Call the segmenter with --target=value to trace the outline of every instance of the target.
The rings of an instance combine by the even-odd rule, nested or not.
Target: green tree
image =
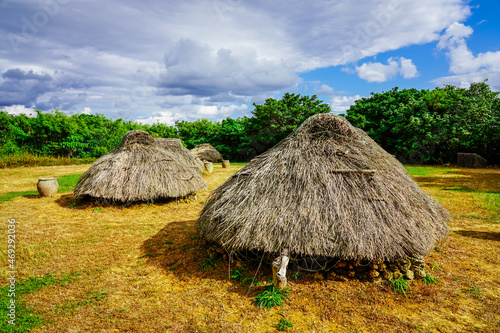
[[[210,121],[205,119],[199,119],[193,122],[183,121],[176,121],[175,123],[179,136],[189,149],[191,149],[195,146],[202,143],[210,143],[211,139],[218,131],[220,127],[219,123]]]
[[[347,118],[353,125],[363,129],[386,150],[394,154],[403,162],[416,164],[429,163],[455,163],[457,152],[475,152],[485,157],[492,163],[498,163],[499,145],[500,144],[498,130],[500,124],[498,92],[492,91],[486,82],[472,83],[469,89],[449,85],[431,90],[404,89],[400,91],[396,88],[386,92],[374,94],[369,98],[358,100],[347,112]]]
[[[252,157],[252,150],[246,130],[249,119],[245,117],[234,119],[228,117],[220,122],[220,126],[218,131],[212,135],[212,137],[208,138],[209,142],[222,154],[224,158],[236,161],[245,161]]]
[[[253,103],[255,108],[252,112],[253,116],[248,122],[247,129],[255,154],[259,154],[275,145],[296,129],[303,121],[314,114],[331,112],[330,106],[325,104],[314,95],[311,97],[298,94],[285,93],[281,100],[276,100],[272,98],[267,99],[264,104],[260,105]]]

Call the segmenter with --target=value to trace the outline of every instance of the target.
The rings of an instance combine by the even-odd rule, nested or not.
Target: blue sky
[[[336,112],[342,112],[357,99],[394,88],[430,89],[445,84],[467,87],[470,83],[487,79],[494,90],[500,91],[500,1],[422,0],[335,1],[257,0],[118,1],[80,0],[0,0],[0,108],[14,114],[31,113],[33,107],[46,111],[56,108],[68,113],[102,113],[109,117],[135,120],[146,123],[161,122],[173,124],[175,120],[194,120],[200,118],[216,120],[250,114],[254,103],[262,103],[269,97],[280,98],[285,91],[309,95],[316,94]]]

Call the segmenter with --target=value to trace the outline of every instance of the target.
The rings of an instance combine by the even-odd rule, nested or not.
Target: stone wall
[[[376,282],[395,279],[402,277],[407,280],[419,279],[423,279],[426,275],[423,258],[406,257],[408,258],[390,262],[381,260],[369,261],[340,260],[331,268],[326,272],[321,273],[323,278],[341,280],[352,278],[363,280],[370,280]],[[314,278],[319,278],[318,273],[311,273]],[[300,267],[298,270],[301,271]]]

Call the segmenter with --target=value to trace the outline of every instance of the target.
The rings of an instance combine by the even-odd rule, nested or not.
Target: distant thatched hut
[[[206,188],[206,184],[198,172],[192,168],[189,168],[175,160],[179,157],[157,146],[153,138],[145,131],[135,130],[127,133],[123,138],[118,148],[98,159],[82,176],[74,190],[75,198],[82,198],[87,196],[112,202],[127,203],[138,201],[147,201],[162,198],[182,198],[194,194],[201,189]]]
[[[221,163],[223,159],[223,158],[220,152],[215,149],[210,143],[206,143],[195,146],[191,151],[194,155],[203,161],[206,161],[214,163]]]
[[[171,138],[156,138],[155,141],[156,145],[176,155],[176,161],[196,170],[201,173],[204,169],[204,163],[198,158],[188,149],[182,145],[181,139]]]
[[[447,235],[449,213],[419,188],[399,162],[371,139],[363,131],[352,126],[342,117],[331,114],[321,114],[309,118],[297,130],[276,146],[254,159],[222,185],[213,191],[196,224],[201,236],[210,242],[218,243],[228,251],[254,250],[269,253],[282,253],[285,249],[292,258],[318,257],[337,258],[337,263],[342,260],[375,262],[405,260],[408,256],[421,258],[433,248],[436,242]],[[379,271],[370,274],[378,277]]]
[[[485,168],[487,165],[487,160],[480,156],[480,155],[473,153],[458,153],[457,156],[457,162],[458,166],[462,167],[471,168]]]

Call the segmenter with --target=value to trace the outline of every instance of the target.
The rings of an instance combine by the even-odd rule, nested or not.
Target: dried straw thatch
[[[194,155],[203,161],[206,161],[214,163],[221,163],[223,159],[223,158],[220,152],[215,149],[210,143],[206,143],[195,146],[191,151]]]
[[[112,202],[127,203],[138,201],[147,201],[162,198],[182,198],[194,194],[201,189],[206,188],[206,184],[198,172],[177,161],[178,157],[157,146],[153,138],[145,131],[135,130],[127,133],[123,138],[118,148],[98,159],[82,176],[74,190],[75,199],[87,196]]]
[[[196,170],[201,173],[204,169],[204,163],[186,148],[182,144],[181,139],[171,138],[156,138],[155,141],[156,145],[176,155],[176,161]]]
[[[196,224],[197,229],[206,240],[220,244],[228,251],[253,250],[276,254],[287,248],[293,257],[320,256],[341,258],[351,260],[393,260],[409,256],[422,256],[427,254],[437,241],[447,236],[449,213],[419,188],[400,163],[372,140],[361,130],[353,127],[344,118],[330,114],[322,114],[311,117],[293,133],[275,147],[253,160],[212,193]]]

